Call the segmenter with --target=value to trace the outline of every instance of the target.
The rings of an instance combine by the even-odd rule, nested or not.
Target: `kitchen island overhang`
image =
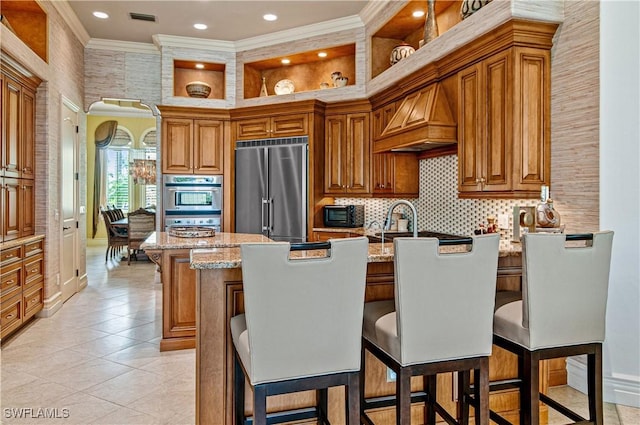
[[[230,317],[244,312],[240,252],[239,246],[226,247],[196,248],[191,251],[190,262],[196,273],[196,424],[233,425],[232,390],[233,381],[232,352],[233,348],[229,326]],[[365,302],[394,298],[393,244],[369,243],[369,248]],[[521,245],[501,240],[498,267],[498,290],[519,290],[521,267]],[[367,397],[382,396],[393,394],[395,390],[395,382],[387,382],[385,367],[372,357],[367,359],[367,382],[375,383],[372,388],[367,386]],[[517,364],[515,357],[495,347],[490,361],[491,379],[503,379],[516,376]],[[287,410],[315,405],[315,392],[305,392],[273,397],[269,402],[269,411]],[[517,418],[518,410],[517,390],[508,390],[492,396],[492,402],[500,405],[500,413],[507,418]],[[329,421],[336,424],[344,424],[344,388],[332,388],[329,392]],[[376,424],[394,423],[395,417],[393,407],[375,412]],[[449,373],[437,381],[443,386],[442,393],[450,393],[453,401],[453,382]],[[461,249],[454,247],[441,247],[441,252]],[[540,413],[546,418],[547,407],[543,406]],[[547,379],[541,379],[542,384],[547,386]],[[247,405],[244,410],[250,412],[251,406]],[[541,368],[546,377],[546,365]],[[455,408],[452,400],[448,408]],[[251,400],[250,392],[245,399]],[[419,408],[414,414],[421,415]]]

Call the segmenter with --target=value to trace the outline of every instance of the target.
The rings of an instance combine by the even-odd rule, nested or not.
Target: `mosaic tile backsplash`
[[[455,155],[420,160],[420,195],[418,199],[409,199],[417,209],[418,217],[418,229],[465,235],[470,235],[481,223],[487,225],[487,217],[505,214],[509,216],[509,229],[502,229],[501,234],[503,239],[510,239],[512,235],[513,223],[512,215],[514,206],[535,206],[539,199],[458,199],[457,194],[457,181],[458,159]],[[340,205],[349,204],[365,204],[365,226],[375,220],[382,224],[385,218],[389,207],[396,199],[335,198],[335,203]],[[410,209],[399,205],[394,212],[403,212],[410,221],[408,229],[412,229]]]

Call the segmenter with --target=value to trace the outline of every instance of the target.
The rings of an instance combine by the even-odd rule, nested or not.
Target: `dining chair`
[[[262,425],[316,417],[320,423],[327,423],[328,387],[345,385],[345,423],[352,425],[359,424],[359,389],[360,352],[368,246],[368,240],[363,237],[331,240],[327,243],[301,245],[302,253],[298,258],[290,258],[290,244],[283,242],[260,244],[241,244],[241,253],[245,313],[232,317],[230,325],[234,348],[234,390],[235,424],[245,424],[245,376],[253,390],[253,424]],[[267,414],[266,405],[267,396],[316,389],[316,406],[308,410]]]
[[[130,265],[132,255],[137,261],[137,252],[140,248],[140,245],[155,231],[156,217],[154,213],[150,212],[143,208],[141,208],[128,214],[128,238],[127,243],[128,265]]]
[[[109,214],[109,211],[101,211],[105,225],[107,236],[107,248],[105,256],[105,262],[108,262],[109,257],[114,258],[115,254],[120,252],[123,247],[127,246],[128,242],[128,234],[125,232],[118,231],[112,224],[111,214]]]
[[[540,401],[573,421],[588,424],[603,425],[602,343],[605,337],[605,322],[613,231],[603,231],[594,233],[574,235],[538,233],[526,233],[522,239],[522,258],[523,264],[522,299],[507,303],[496,310],[494,317],[494,344],[518,356],[518,378],[505,383],[499,382],[492,383],[492,389],[519,388],[520,408],[520,425],[536,425],[540,423],[539,405]],[[583,417],[540,391],[539,383],[540,361],[549,359],[586,354],[588,402],[589,420]],[[505,425],[510,423],[493,411],[490,418],[499,424]]]

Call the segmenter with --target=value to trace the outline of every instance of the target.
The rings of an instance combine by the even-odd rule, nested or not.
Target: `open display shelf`
[[[280,81],[286,79],[292,81],[295,87],[294,92],[303,92],[321,89],[321,83],[326,82],[333,89],[332,73],[338,71],[348,78],[348,85],[355,85],[355,43],[345,45],[281,56],[244,64],[244,99],[259,97],[264,76],[269,97],[276,94],[273,87]],[[281,59],[289,59],[290,64],[283,64]],[[327,56],[323,58],[317,55],[321,52],[325,52]]]
[[[45,62],[49,62],[47,53],[48,45],[48,26],[47,15],[36,1],[30,0],[2,0],[0,3],[0,11],[1,21],[5,28],[12,32]]]
[[[184,60],[174,60],[174,96],[190,97],[185,89],[187,84],[194,81],[199,81],[207,83],[211,88],[211,92],[207,99],[225,99],[225,65],[223,64]],[[205,67],[201,69],[196,69],[196,64],[201,64]]]
[[[411,1],[372,36],[371,73],[373,79],[391,66],[390,61],[390,55],[393,48],[404,43],[411,45],[417,51],[424,34],[425,21],[427,17],[427,0]],[[462,2],[453,0],[437,0],[435,4],[435,13],[439,36],[461,21],[460,12]],[[425,15],[417,18],[411,15],[416,11],[423,11]],[[426,48],[428,44],[422,47]]]

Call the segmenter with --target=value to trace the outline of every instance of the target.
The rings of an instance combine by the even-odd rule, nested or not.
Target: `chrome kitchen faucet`
[[[417,212],[413,204],[406,200],[398,200],[391,204],[388,211],[386,221],[383,229],[389,230],[391,225],[392,217],[392,213],[396,206],[403,204],[409,206],[412,212],[413,218],[412,222],[413,228],[413,237],[416,238],[418,237],[417,214]]]

